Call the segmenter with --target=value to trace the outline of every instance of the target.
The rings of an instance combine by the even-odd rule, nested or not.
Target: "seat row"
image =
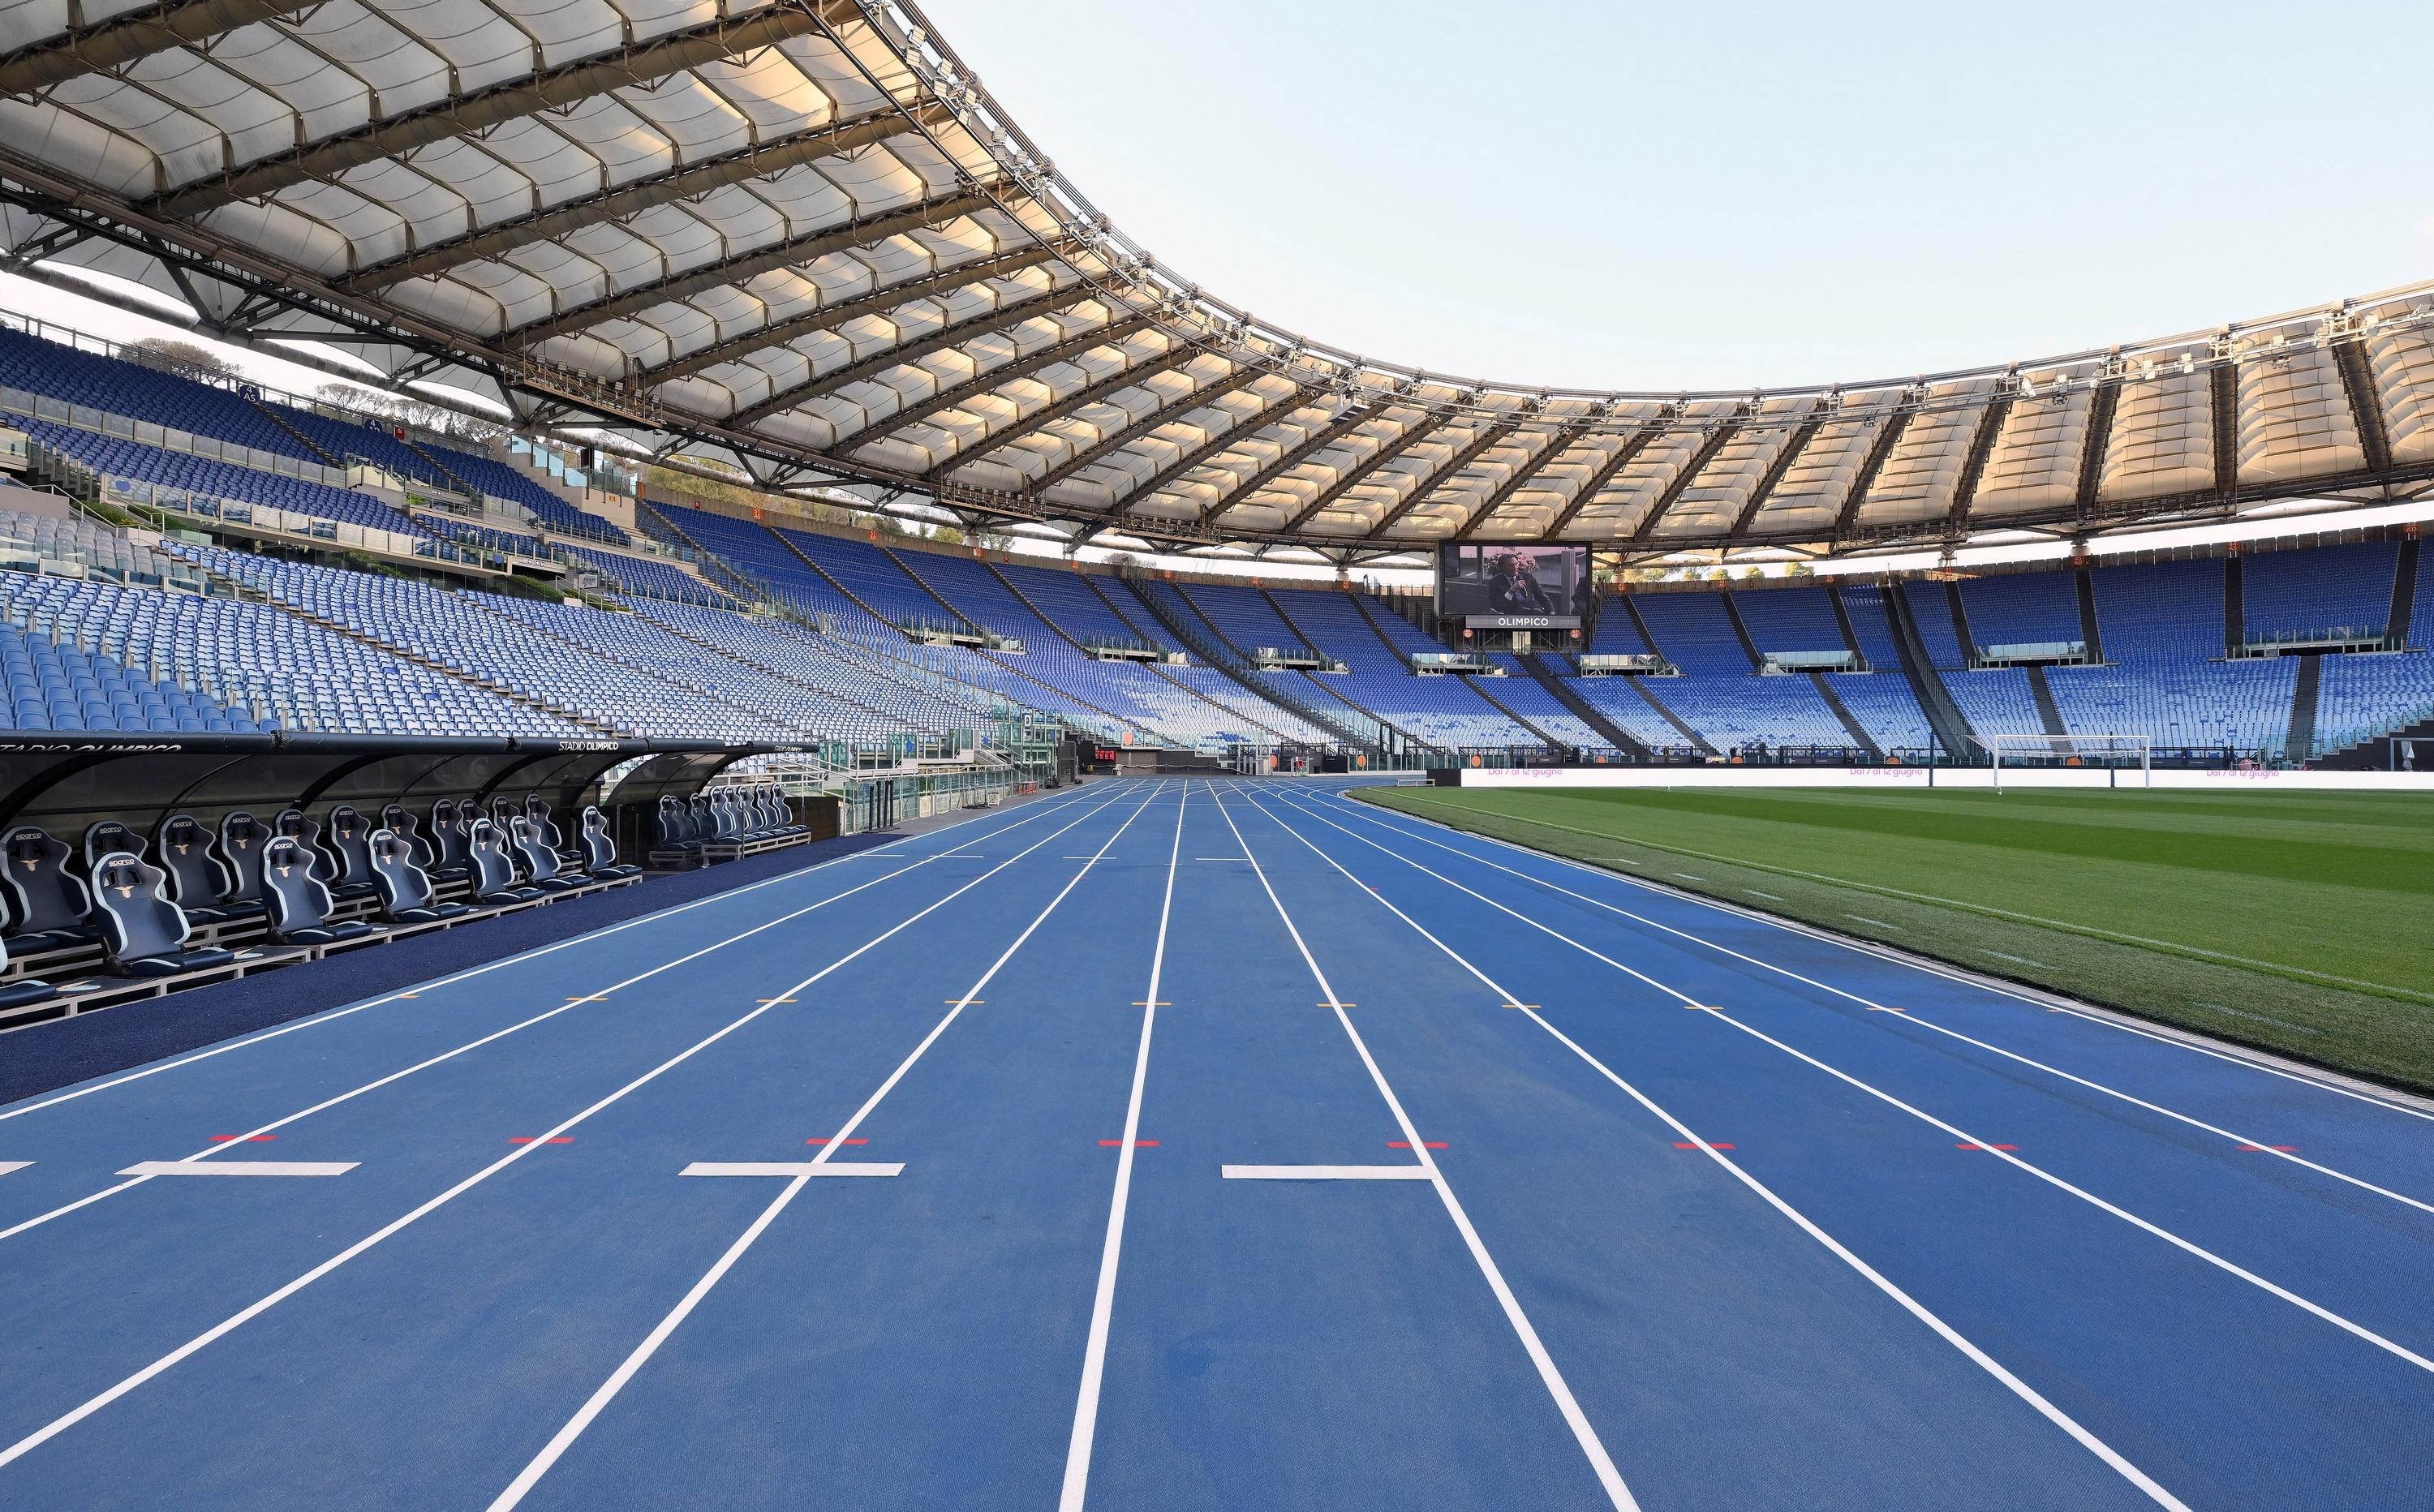
[[[119,820],[95,821],[74,848],[37,825],[20,825],[0,838],[0,901],[7,912],[0,943],[0,1020],[33,1016],[45,1003],[123,996],[139,982],[147,994],[186,980],[232,976],[638,880],[642,868],[618,861],[606,816],[587,805],[569,847],[545,801],[536,793],[520,804],[499,795],[487,812],[471,800],[440,799],[427,812],[428,824],[399,802],[384,806],[377,823],[351,805],[335,806],[323,823],[289,807],[266,824],[250,811],[231,811],[214,829],[185,812],[164,818],[149,843]],[[32,972],[99,970],[104,977],[54,984]]]
[[[728,785],[710,789],[683,800],[668,793],[660,798],[656,814],[658,844],[651,854],[654,864],[698,866],[715,860],[739,858],[796,841],[808,834],[807,826],[796,824],[781,793],[774,785]]]

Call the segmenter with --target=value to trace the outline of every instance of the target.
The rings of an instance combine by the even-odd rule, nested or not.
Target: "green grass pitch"
[[[1483,790],[1402,788],[1361,790],[1367,801],[2156,1019],[2421,1091],[2434,1091],[2434,799],[2405,793],[1954,790],[1897,793],[1836,790]]]

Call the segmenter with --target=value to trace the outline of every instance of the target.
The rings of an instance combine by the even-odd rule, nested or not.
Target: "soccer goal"
[[[2149,738],[2143,735],[2089,733],[2058,735],[2040,733],[1988,733],[1973,737],[1991,757],[1995,788],[2001,789],[2005,768],[2089,768],[2108,771],[2108,786],[2119,786],[2122,773],[2134,773],[2132,785],[2151,786],[2151,756]]]

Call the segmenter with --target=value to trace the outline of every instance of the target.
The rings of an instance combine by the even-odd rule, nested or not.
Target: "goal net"
[[[2121,773],[2135,773],[2133,782],[2151,785],[2151,762],[2149,738],[2143,735],[2099,733],[2052,734],[2041,733],[1984,733],[1974,738],[1988,753],[1995,772],[1996,786],[2000,786],[2005,769],[2092,768],[2112,771],[2117,786]]]

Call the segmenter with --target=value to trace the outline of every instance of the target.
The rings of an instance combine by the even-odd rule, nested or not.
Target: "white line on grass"
[[[1130,1085],[1112,1195],[1059,1503],[1060,1512],[1078,1512],[1085,1503],[1135,1156],[1161,979],[1189,792],[1187,784],[1180,803],[1146,992],[1133,1078]]]
[[[2068,1082],[2214,1135],[2239,1147],[2244,1153],[2263,1153],[2424,1212],[2434,1213],[2434,1205],[2275,1147],[2265,1137],[2237,1132],[1944,1026],[1912,1009],[1893,1012],[1890,1018],[1950,1038]],[[1868,1009],[1889,1010],[1887,1005],[1548,880],[1398,827],[1368,821],[1397,837],[1429,844],[1478,864],[1525,880],[1671,936],[1698,944],[1740,962],[1810,987]],[[1306,807],[1301,810],[1414,866],[1418,863]]]
[[[0,1467],[6,1467],[464,1194],[564,1134],[771,1011],[779,1000],[790,998],[936,911],[1110,805],[1112,798],[1088,811],[848,952],[666,1061],[429,1199],[39,1429],[0,1451]]]
[[[408,994],[420,995],[517,964],[586,944],[628,930],[873,856],[873,852],[862,851],[714,893],[418,984],[395,993],[316,1014],[252,1035],[0,1112],[0,1121],[16,1118],[291,1034],[337,1021],[368,1010],[398,1001]],[[1080,792],[1030,809],[1006,831],[1082,799]]]
[[[1612,1459],[1438,1166],[1417,1129],[1405,1111],[1240,830],[1220,795],[1217,805],[1272,904],[1365,1068],[1453,1223],[1614,1507],[1635,1512],[1637,1504]]]
[[[938,857],[932,857],[870,879],[609,985],[468,1042],[251,1130],[231,1141],[213,1144],[184,1158],[191,1161],[240,1147],[252,1137],[270,1133],[442,1063],[626,988],[918,869]],[[153,1175],[146,1172],[0,1230],[1,1242],[146,1182]],[[1055,811],[1042,807],[1032,818]]]
[[[1708,1018],[1730,1026],[1953,1137],[1957,1141],[1979,1147],[2001,1161],[2429,1373],[2434,1373],[2434,1362],[2409,1349],[2059,1177],[2024,1159],[1732,1017],[1721,1009],[1707,1006],[1666,984],[1414,860],[1349,830],[1342,830],[1456,890],[1546,934],[1688,1006],[1704,1008]],[[2367,1188],[2421,1209],[2427,1205],[2379,1188]],[[1320,822],[1344,829],[1315,813]]]
[[[2373,993],[2397,995],[2420,1003],[2434,1004],[2434,994],[2392,984],[2318,972],[2302,967],[2215,951],[2184,943],[2105,930],[2100,927],[1867,882],[1641,840],[1643,845],[1679,855],[1737,865],[1907,901],[1912,901],[1982,914],[2114,943],[2151,947],[2237,966],[2305,977],[2322,983],[2363,989]],[[1523,819],[1518,822],[1601,839],[1614,839],[1598,832],[1543,820]]]
[[[506,1512],[521,1503],[759,1238],[895,1087],[1057,908],[1156,798],[1155,788],[1151,799],[1135,807],[1095,853],[1081,858],[1085,863],[870,1096],[822,1147],[804,1171],[795,1176],[763,1211],[601,1385],[489,1505],[489,1512]]]
[[[1546,1020],[1537,1009],[1523,1007],[1518,1011],[1677,1135],[1699,1151],[2021,1400],[2159,1504],[2187,1512],[2186,1506],[2145,1472],[1788,1202],[1682,1121]],[[1371,890],[1368,894],[1496,994],[1500,1005],[1517,1002],[1514,994],[1382,895]],[[1351,876],[1332,856],[1273,813],[1270,817],[1347,879]]]

